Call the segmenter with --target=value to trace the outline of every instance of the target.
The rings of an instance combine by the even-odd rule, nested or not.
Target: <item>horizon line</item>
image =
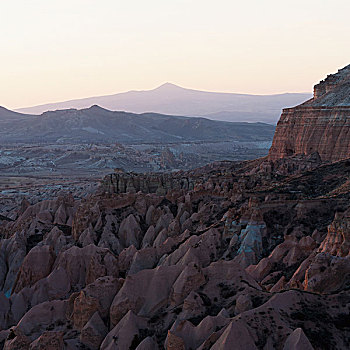
[[[87,100],[93,98],[107,97],[111,97],[116,95],[136,92],[137,93],[154,91],[163,87],[170,86],[181,89],[186,90],[208,93],[229,94],[241,95],[262,96],[270,96],[290,94],[312,94],[312,92],[303,91],[301,92],[290,91],[278,92],[268,94],[264,94],[244,92],[240,92],[209,90],[198,89],[185,87],[168,81],[149,89],[134,89],[112,93],[100,94],[84,97],[71,98],[66,100],[60,100],[48,102],[41,103],[28,106],[20,107],[8,107],[2,104],[0,105],[4,107],[13,111],[19,111],[25,109],[33,108],[38,107],[42,107],[48,105],[62,103],[70,103],[68,102]]]

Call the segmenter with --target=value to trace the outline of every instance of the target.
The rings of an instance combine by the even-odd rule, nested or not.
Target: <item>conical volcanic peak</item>
[[[167,82],[159,86],[155,89],[153,90],[159,90],[157,91],[161,90],[166,91],[181,90],[185,90],[185,89],[179,86],[172,83]]]

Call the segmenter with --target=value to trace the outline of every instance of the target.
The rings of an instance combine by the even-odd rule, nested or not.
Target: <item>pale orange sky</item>
[[[348,18],[350,11],[350,0],[241,0],[127,0],[8,0],[0,2],[0,52],[0,105],[10,108],[15,108],[85,97],[110,94],[131,90],[151,89],[165,82],[171,82],[184,87],[204,90],[264,94],[287,92],[311,92],[313,85],[328,74],[350,63],[350,22]]]

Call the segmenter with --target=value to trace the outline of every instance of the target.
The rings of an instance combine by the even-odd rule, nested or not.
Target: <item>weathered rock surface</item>
[[[273,161],[285,157],[300,154],[310,155],[317,152],[323,161],[335,161],[350,158],[350,68],[350,64],[335,74],[330,75],[323,81],[314,87],[314,97],[310,100],[296,107],[292,108],[284,109],[277,126],[272,146],[269,153],[269,159]]]
[[[28,253],[23,262],[20,270],[17,277],[17,280],[14,287],[14,292],[18,293],[22,288],[31,286],[41,279],[47,276],[51,271],[52,266],[56,258],[52,248],[46,244],[45,246],[36,246]]]
[[[90,349],[99,349],[99,347],[106,335],[108,330],[98,313],[97,310],[90,319],[84,326],[81,331],[80,338],[81,343],[88,347]]]
[[[283,350],[313,350],[313,348],[311,344],[305,335],[302,329],[298,328],[292,332],[290,336],[288,336],[288,337],[285,344],[283,348]]]
[[[106,176],[102,184],[103,190],[113,193],[137,192],[141,191],[145,193],[156,193],[159,195],[165,195],[172,190],[189,190],[193,189],[193,182],[189,178],[174,177],[169,174],[153,174],[138,175],[131,173],[116,172],[116,173]]]
[[[46,331],[37,339],[31,343],[29,349],[32,350],[60,350],[64,348],[63,337],[63,332],[47,331]]]

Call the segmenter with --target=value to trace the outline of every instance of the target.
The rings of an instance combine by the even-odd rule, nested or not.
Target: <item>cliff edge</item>
[[[350,158],[350,64],[334,74],[328,75],[326,79],[314,86],[314,97],[304,103],[293,108],[284,109],[278,123],[274,137],[272,146],[269,153],[269,159],[273,161],[282,158],[299,154],[309,155],[318,152],[322,160],[332,162],[348,158]]]

